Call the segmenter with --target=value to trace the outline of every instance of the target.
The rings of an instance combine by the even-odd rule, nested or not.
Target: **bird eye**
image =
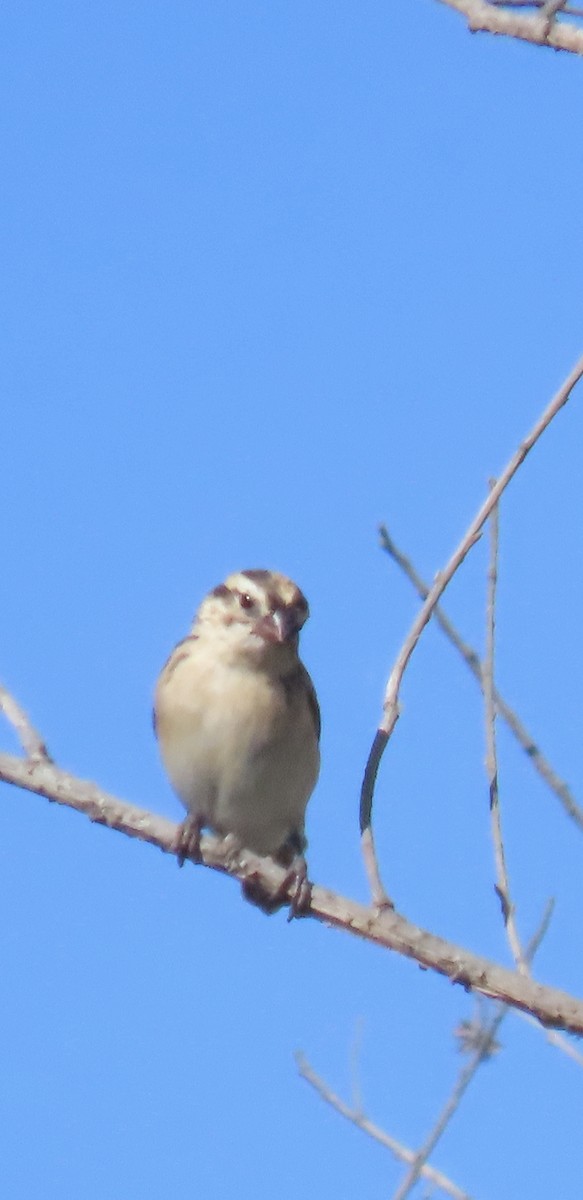
[[[242,593],[239,597],[241,607],[248,610],[254,606],[254,602],[251,596],[247,593]]]

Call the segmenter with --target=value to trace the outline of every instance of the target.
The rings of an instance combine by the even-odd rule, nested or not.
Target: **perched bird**
[[[305,810],[319,773],[320,711],[312,682],[298,655],[298,634],[308,616],[308,603],[299,588],[286,576],[260,568],[234,573],[207,595],[197,613],[190,634],[177,645],[160,674],[155,694],[154,723],[163,762],[173,788],[189,812],[181,833],[183,852],[198,854],[201,828],[207,826],[259,855],[268,855],[289,868],[286,885],[294,878],[297,908],[307,901],[304,826]],[[270,912],[283,902],[263,903],[254,884],[244,885],[245,894]]]

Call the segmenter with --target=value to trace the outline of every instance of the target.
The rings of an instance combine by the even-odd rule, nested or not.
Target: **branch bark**
[[[368,907],[314,884],[310,906],[306,915],[408,957],[467,989],[530,1013],[546,1026],[583,1035],[583,1002],[559,990],[545,986],[455,945],[416,926],[396,912]],[[153,845],[167,853],[178,854],[178,826],[167,819],[125,802],[103,791],[94,783],[79,779],[47,761],[36,761],[0,753],[0,780],[40,795],[81,812],[91,820]],[[287,871],[271,860],[260,858],[247,851],[238,856],[221,838],[207,836],[202,839],[201,851],[204,864],[241,880],[257,879],[266,893],[280,894]]]
[[[544,45],[556,50],[561,50],[583,55],[583,30],[569,22],[552,20],[538,12],[531,16],[523,16],[511,11],[507,11],[484,0],[438,0],[442,4],[454,9],[466,17],[469,31],[473,33],[482,32],[507,36],[536,45]]]

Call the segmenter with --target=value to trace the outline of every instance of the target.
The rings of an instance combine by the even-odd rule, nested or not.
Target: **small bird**
[[[299,633],[308,616],[307,600],[294,582],[282,574],[262,569],[235,572],[206,596],[198,610],[190,634],[176,646],[160,675],[155,692],[154,723],[163,762],[173,788],[190,814],[181,828],[181,850],[196,857],[200,852],[200,830],[206,826],[259,855],[268,855],[289,869],[284,890],[295,880],[292,911],[300,911],[309,897],[305,859],[304,813],[319,773],[320,711],[312,682],[298,655]],[[242,887],[248,898],[270,912],[281,906],[282,900],[264,901],[257,885],[248,881]]]

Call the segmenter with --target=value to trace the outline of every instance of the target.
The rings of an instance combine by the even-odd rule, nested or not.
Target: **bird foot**
[[[287,873],[285,883],[286,891],[293,882],[294,886],[290,901],[290,905],[287,919],[289,924],[292,919],[309,915],[312,895],[312,886],[307,874],[307,864],[303,855],[298,855],[292,863]]]
[[[288,922],[294,918],[308,915],[311,899],[312,886],[307,877],[307,865],[303,855],[297,855],[286,871],[284,878],[275,891],[270,891],[256,879],[250,878],[242,882],[242,890],[246,899],[270,915],[276,912],[289,901]],[[291,897],[289,893],[293,886]]]
[[[187,858],[195,863],[202,863],[201,844],[202,821],[198,815],[189,814],[179,827],[175,848],[178,860],[178,866],[182,868]]]

